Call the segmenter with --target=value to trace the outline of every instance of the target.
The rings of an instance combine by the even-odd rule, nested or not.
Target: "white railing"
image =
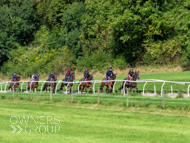
[[[98,80],[88,81],[79,81],[73,82],[57,81],[22,81],[14,82],[10,81],[4,82],[0,82],[1,91],[3,91],[3,84],[5,88],[4,87],[5,92],[7,89],[7,85],[11,83],[15,84],[16,83],[22,83],[21,86],[21,91],[23,90],[23,86],[25,82],[26,84],[26,92],[27,90],[27,83],[29,82],[33,83],[36,82],[40,83],[41,82],[42,84],[40,89],[40,93],[42,93],[42,89],[44,85],[46,82],[51,83],[57,83],[56,87],[55,88],[55,93],[57,93],[58,84],[63,83],[67,84],[67,86],[65,86],[66,90],[66,95],[67,93],[68,84],[79,84],[78,87],[78,93],[80,93],[79,88],[80,84],[90,82],[92,83],[92,88],[94,95],[95,93],[95,86],[98,82],[99,83],[105,82],[103,83],[110,82],[114,82],[113,88],[113,92],[115,92],[115,86],[118,81],[121,85],[121,82],[125,84],[128,82],[139,83],[145,83],[143,87],[143,92],[142,94],[144,97],[145,93],[145,88],[147,83],[153,83],[154,87],[154,93],[156,96],[156,88],[155,83],[163,83],[161,87],[161,96],[163,96],[163,91],[165,83],[170,83],[171,89],[171,93],[173,93],[173,89],[172,84],[186,85],[187,84],[189,85],[187,89],[187,97],[189,97],[189,94],[190,82],[182,82],[168,81],[153,79],[148,79],[144,80],[133,81],[129,80],[114,80],[102,81]],[[123,86],[124,94],[125,96],[125,86]],[[31,92],[31,88],[30,86],[30,90]]]

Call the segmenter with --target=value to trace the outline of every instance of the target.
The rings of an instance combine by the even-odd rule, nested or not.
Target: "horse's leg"
[[[45,89],[46,83],[43,88],[43,91],[45,91]]]
[[[106,86],[107,88],[106,89],[106,93],[108,93],[108,85]]]
[[[90,85],[89,88],[90,89],[89,92],[90,94],[92,91],[92,89]]]
[[[122,90],[123,86],[122,84],[121,87],[117,90]],[[123,84],[124,84],[124,83],[123,82]]]
[[[62,82],[60,89],[61,90],[63,90],[63,86],[64,86]]]
[[[132,90],[132,86],[130,86],[130,93]]]
[[[85,85],[85,90],[87,94],[87,87]]]
[[[72,86],[70,86],[70,93],[71,95],[71,90]]]
[[[81,93],[82,92],[83,92],[85,87],[83,86]]]

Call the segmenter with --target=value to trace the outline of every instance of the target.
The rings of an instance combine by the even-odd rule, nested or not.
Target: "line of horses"
[[[100,88],[101,92],[103,92],[103,87],[105,86],[107,87],[106,90],[107,93],[111,93],[113,88],[114,82],[115,81],[109,81],[110,80],[115,80],[117,72],[116,74],[111,75],[108,81],[107,80],[106,82],[106,78],[103,79]],[[57,79],[57,74],[54,74],[54,77],[50,79],[50,81],[47,80],[45,84],[44,83],[43,91],[47,90],[48,87],[53,88],[53,93],[55,93],[55,91],[56,83],[50,82],[51,81],[56,81]],[[117,90],[119,90],[123,89],[123,86],[130,88],[130,92],[134,87],[138,92],[137,83],[133,82],[127,82],[127,78],[124,79],[126,82],[123,81],[123,85]],[[67,82],[61,84],[60,91],[62,91],[64,86],[66,86],[70,88],[70,92],[71,94],[71,89],[73,85],[73,83],[69,83],[69,82],[73,82],[75,78],[75,73],[72,73],[70,78],[69,78]],[[28,81],[28,91],[31,87],[31,89],[34,93],[34,89],[37,89],[38,91],[38,84],[39,78],[40,76],[38,74],[37,76],[34,80],[35,82],[30,81],[29,83]],[[79,83],[79,91],[83,92],[85,88],[86,93],[87,92],[87,88],[89,88],[91,93],[92,89],[91,86],[91,82],[81,82],[83,83]],[[13,88],[13,83],[14,82],[10,83],[9,89],[15,90],[17,88],[19,88],[20,90],[19,83],[14,83],[14,89],[11,88]],[[132,81],[137,81],[135,80],[139,79],[139,72],[137,72],[135,71],[134,75],[132,77]],[[93,74],[89,74],[85,81],[92,81],[93,79]],[[15,82],[16,82],[20,81],[21,77],[19,76],[18,76]],[[80,82],[84,79],[83,78],[79,80]],[[65,79],[64,79],[61,81],[65,81]]]

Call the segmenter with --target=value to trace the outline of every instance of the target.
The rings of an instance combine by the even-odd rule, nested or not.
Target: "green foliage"
[[[23,45],[28,45],[33,39],[33,35],[34,31],[38,29],[40,25],[40,20],[34,8],[34,4],[32,0],[8,0],[1,2],[0,9],[0,50],[1,48],[0,57],[0,64],[8,59],[9,53],[11,51],[15,49],[20,45],[25,46]]]
[[[105,52],[102,52],[100,53],[96,55],[96,54],[89,56],[87,55],[82,58],[78,59],[77,62],[77,70],[82,71],[83,71],[85,67],[89,67],[87,68],[92,69],[95,71],[104,72],[111,66],[113,67],[122,69],[126,67],[126,63],[124,58],[123,57],[116,59],[112,57],[111,56],[111,55]]]
[[[86,66],[92,69],[102,72],[110,66],[120,69],[126,68],[126,65],[133,66],[137,65],[168,64],[179,64],[185,69],[190,69],[190,21],[190,2],[187,0],[137,0],[124,0],[120,1],[106,0],[18,0],[4,0],[0,2],[0,50],[1,48],[0,59],[1,70],[5,73],[19,70],[23,75],[30,75],[31,71],[49,72],[50,69],[54,69],[58,72],[62,72],[67,68],[82,70]],[[57,55],[59,60],[55,59]],[[65,52],[66,58],[63,57]]]
[[[14,52],[10,53],[10,57],[12,60],[6,63],[2,68],[2,72],[7,73],[11,76],[12,72],[13,71],[17,71],[18,74],[26,77],[27,76],[31,76],[35,70],[38,74],[43,73],[48,73],[52,70],[54,70],[54,72],[65,72],[67,68],[73,67],[70,69],[74,68],[73,60],[74,60],[73,54],[69,51],[67,47],[63,47],[57,50],[47,50],[44,52],[42,48],[38,47],[33,48],[29,49],[23,47],[19,47],[16,52]],[[28,50],[27,51],[27,52],[24,51]]]

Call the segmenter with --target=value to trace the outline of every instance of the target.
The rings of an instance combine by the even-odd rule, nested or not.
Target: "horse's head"
[[[135,79],[133,80],[140,79],[139,74],[139,70],[137,73],[135,70],[134,78],[132,79]]]
[[[113,80],[117,79],[116,78],[117,73],[115,74],[113,74]]]
[[[54,81],[58,80],[57,79],[57,73],[55,73],[54,76]]]
[[[115,80],[116,78],[116,74],[118,73],[114,74],[111,74],[110,78],[111,80]]]
[[[93,80],[93,74],[90,74],[90,80]]]
[[[36,80],[39,81],[39,76],[41,75],[37,75],[37,76]]]
[[[74,80],[75,78],[75,73],[72,73],[71,75],[71,79]]]
[[[16,79],[16,81],[20,81],[21,77],[19,75]]]

